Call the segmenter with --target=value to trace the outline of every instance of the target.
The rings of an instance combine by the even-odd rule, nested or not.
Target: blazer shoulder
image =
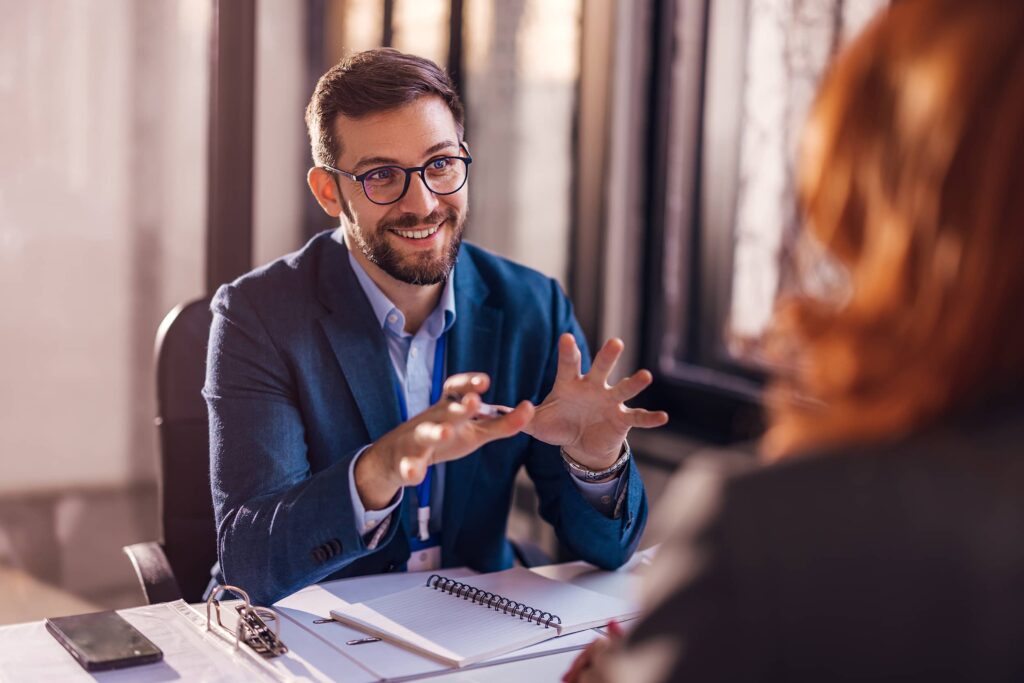
[[[534,269],[493,253],[479,246],[464,241],[462,248],[464,259],[460,259],[458,267],[469,267],[474,271],[487,290],[488,296],[495,304],[507,309],[523,308],[549,311],[552,306],[560,306],[568,303],[568,299],[557,280]]]
[[[922,521],[946,530],[945,543],[968,547],[977,530],[994,514],[1014,519],[1014,525],[1024,524],[1024,503],[1014,496],[1006,497],[1006,491],[1024,488],[1024,462],[1018,457],[1020,440],[1024,437],[1020,409],[1005,416],[969,424],[958,420],[889,440],[809,453],[729,475],[721,481],[719,511],[731,529],[756,547],[768,542],[787,549],[791,555],[812,554],[818,543],[836,543],[838,538],[868,554],[885,539],[904,541],[909,549],[921,552]]]
[[[301,248],[254,269],[239,277],[229,284],[220,286],[213,299],[212,307],[215,312],[230,306],[231,301],[239,296],[252,306],[272,316],[281,315],[304,310],[311,306],[319,308],[316,298],[317,277],[322,255],[334,244],[330,230],[317,235]]]

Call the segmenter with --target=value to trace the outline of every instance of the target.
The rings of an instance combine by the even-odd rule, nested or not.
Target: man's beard
[[[432,285],[446,281],[456,262],[464,231],[465,213],[461,216],[454,208],[449,207],[443,213],[439,208],[422,219],[412,214],[405,214],[391,221],[381,221],[374,231],[350,230],[349,232],[364,256],[390,276],[405,283],[416,285]],[[443,221],[452,229],[452,235],[444,252],[438,259],[429,253],[416,253],[404,256],[391,246],[387,238],[387,231],[394,229],[410,229],[423,225],[437,225]],[[443,224],[439,230],[445,229]]]

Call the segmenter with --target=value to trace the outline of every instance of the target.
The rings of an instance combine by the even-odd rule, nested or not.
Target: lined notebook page
[[[635,608],[624,601],[540,576],[521,567],[501,572],[467,578],[466,584],[562,617],[561,629],[548,628],[427,586],[422,586],[374,599],[342,611],[331,610],[332,616],[338,620],[456,666],[464,666],[540,642],[559,635],[602,625],[612,618],[628,618],[635,614]]]

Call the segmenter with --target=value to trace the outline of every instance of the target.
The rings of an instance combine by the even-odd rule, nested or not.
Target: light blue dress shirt
[[[456,317],[453,277],[448,277],[437,306],[414,334],[405,331],[405,317],[372,280],[349,250],[350,264],[383,330],[392,364],[400,383],[404,388],[409,417],[415,416],[429,407],[435,351],[438,339],[454,325]],[[366,510],[356,489],[354,473],[355,465],[365,448],[353,458],[349,471],[349,485],[355,520],[362,520],[361,533],[366,534],[376,531],[367,546],[374,548],[388,525],[382,524],[401,503],[404,493],[402,488],[386,508],[379,510]],[[571,476],[574,483],[588,502],[607,516],[611,517],[621,475],[607,482],[590,483]],[[431,494],[432,510],[443,510],[444,482],[444,462],[435,465]],[[440,514],[431,514],[430,534],[440,531]],[[335,240],[344,241],[340,230],[335,233]]]

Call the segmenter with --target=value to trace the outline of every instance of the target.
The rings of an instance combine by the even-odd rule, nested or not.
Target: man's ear
[[[334,176],[328,171],[319,167],[311,167],[307,174],[307,183],[312,193],[323,210],[332,217],[339,217],[342,212],[342,200],[338,194],[338,185]]]

